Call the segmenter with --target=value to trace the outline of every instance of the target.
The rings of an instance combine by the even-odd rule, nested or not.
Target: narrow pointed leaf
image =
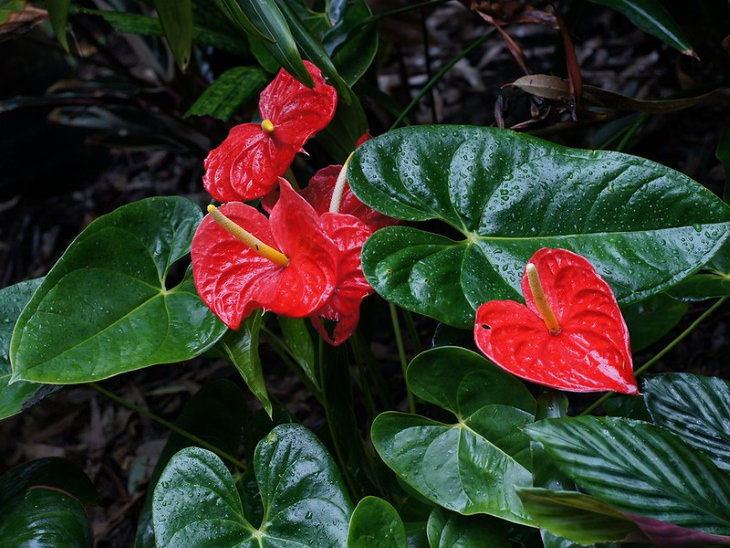
[[[18,319],[11,342],[10,353],[14,379],[61,384],[93,381],[159,363],[172,363],[189,359],[202,353],[224,334],[225,328],[199,299],[188,274],[179,285],[168,288],[166,278],[171,265],[187,254],[193,232],[202,215],[195,204],[183,198],[151,198],[124,206],[90,224],[72,243],[41,284]]]
[[[56,37],[63,48],[67,52],[69,52],[69,47],[66,33],[66,29],[70,5],[70,0],[48,0],[47,7],[52,28]]]
[[[347,548],[404,548],[408,547],[405,527],[399,515],[390,503],[377,497],[369,496],[360,501],[353,512],[350,522],[347,543]]]
[[[159,17],[164,34],[179,68],[184,71],[190,62],[193,36],[193,17],[192,0],[154,0],[154,5]]]
[[[264,408],[271,418],[273,411],[264,379],[259,353],[259,335],[263,319],[263,314],[262,310],[257,310],[245,320],[237,331],[230,330],[216,345],[216,350],[225,358],[236,367],[248,387]]]
[[[591,495],[622,511],[713,534],[726,535],[730,532],[730,478],[714,465],[710,459],[684,443],[681,439],[666,429],[643,422],[619,418],[581,417],[540,421],[526,427],[526,431],[533,439],[540,441],[561,470],[567,474]]]
[[[319,382],[317,374],[317,366],[315,354],[314,343],[308,327],[306,320],[279,316],[278,321],[285,340],[295,359],[304,372],[317,388],[319,388]]]
[[[442,220],[462,234],[463,240],[454,240],[409,227],[390,227],[374,234],[363,248],[363,267],[368,280],[379,293],[396,304],[464,329],[473,323],[473,309],[491,299],[519,299],[519,281],[528,258],[540,247],[566,248],[587,258],[614,290],[621,305],[636,302],[671,287],[704,265],[730,236],[730,208],[710,192],[682,174],[644,159],[614,152],[571,149],[501,129],[452,126],[424,126],[393,131],[364,143],[355,153],[348,172],[349,185],[360,200],[384,214],[411,221]]]
[[[212,83],[186,112],[185,117],[193,115],[200,116],[210,116],[227,122],[243,105],[252,100],[268,81],[268,76],[264,71],[256,67],[241,66],[229,69],[224,72]]]
[[[670,46],[678,50],[685,55],[695,55],[691,45],[687,39],[683,30],[662,5],[659,0],[590,0],[591,2],[609,7],[621,13],[629,19],[640,29],[658,38]]]
[[[644,382],[645,401],[654,422],[670,430],[682,438],[685,443],[703,452],[722,470],[730,473],[730,382],[723,379],[682,373],[684,374],[666,374],[650,377]]]
[[[349,519],[352,508],[332,459],[313,434],[300,425],[280,425],[258,444],[254,460],[254,467],[264,509],[264,519],[258,530],[246,519],[233,476],[213,453],[197,448],[187,448],[173,457],[161,477],[154,494],[153,515],[156,545],[161,548],[182,546],[205,545],[268,548],[290,545],[321,546],[345,546]]]

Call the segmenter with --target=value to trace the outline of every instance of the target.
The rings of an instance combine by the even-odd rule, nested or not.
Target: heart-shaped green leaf
[[[19,381],[8,385],[12,371],[9,356],[10,341],[15,324],[21,312],[42,280],[38,278],[16,284],[0,290],[0,420],[21,412],[26,404],[30,405],[35,396],[41,391],[46,391],[43,385]]]
[[[93,547],[93,540],[88,519],[84,509],[80,502],[68,494],[52,488],[34,487],[26,492],[24,496],[7,512],[3,514],[3,518],[0,522],[0,536],[4,545],[14,547],[55,548],[60,546],[76,548]]]
[[[430,548],[508,548],[512,546],[504,523],[485,516],[464,516],[436,508],[430,514],[427,524],[427,532]]]
[[[556,491],[534,488],[532,489],[519,489],[519,495],[527,510],[540,527],[548,530],[553,533],[582,544],[626,540],[631,533],[641,535],[639,527],[628,517],[604,502],[584,494],[571,491]]]
[[[727,535],[730,531],[730,478],[719,469],[705,456],[683,443],[681,439],[666,429],[643,422],[620,418],[580,417],[544,420],[525,427],[527,432],[533,439],[541,442],[558,466],[590,494],[622,511],[714,534]]]
[[[161,548],[183,546],[253,547],[308,546],[337,547],[346,545],[349,519],[352,507],[334,463],[315,436],[302,426],[289,424],[278,426],[258,444],[253,462],[264,509],[263,522],[257,527],[246,519],[234,479],[217,456],[200,448],[186,448],[173,457],[162,475],[154,493],[153,516],[156,545]]]
[[[664,374],[648,378],[644,383],[645,401],[654,422],[669,429],[682,438],[685,443],[703,452],[722,470],[730,473],[730,382],[722,379],[688,374]]]
[[[535,403],[520,381],[500,370],[476,353],[456,347],[441,347],[420,354],[410,365],[407,373],[409,385],[417,396],[448,409],[456,415],[458,420],[455,424],[440,423],[420,416],[397,413],[384,413],[377,417],[371,429],[373,444],[383,460],[407,484],[428,499],[448,509],[465,514],[486,513],[519,523],[530,523],[515,490],[519,486],[532,487],[532,477],[526,466],[530,463],[529,440],[519,429],[532,421]]]
[[[198,297],[189,273],[179,285],[167,288],[166,278],[171,265],[188,253],[192,235],[202,216],[198,207],[188,200],[177,197],[147,199],[124,206],[90,224],[73,242],[45,278],[18,319],[11,342],[10,351],[14,379],[63,384],[93,381],[159,363],[172,363],[189,359],[202,353],[224,334],[226,328],[207,308]]]
[[[347,548],[404,548],[408,547],[405,527],[399,515],[390,503],[377,497],[368,496],[364,498],[359,502],[352,515],[350,522],[347,544]]]
[[[419,126],[390,132],[365,143],[355,152],[347,176],[354,192],[364,202],[387,215],[413,221],[442,220],[464,236],[461,241],[407,227],[390,227],[374,234],[363,247],[363,269],[369,281],[382,296],[399,305],[458,327],[470,327],[473,322],[473,309],[491,299],[521,299],[519,284],[526,261],[541,247],[569,249],[587,258],[611,285],[622,305],[636,302],[671,287],[706,263],[730,235],[730,208],[710,192],[682,174],[647,160],[615,152],[572,149],[506,130],[458,126]]]

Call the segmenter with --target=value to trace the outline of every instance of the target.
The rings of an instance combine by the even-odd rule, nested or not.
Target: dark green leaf
[[[259,353],[259,335],[262,324],[263,313],[260,309],[250,315],[241,325],[238,331],[228,331],[224,337],[220,339],[216,346],[218,353],[228,360],[240,373],[250,390],[263,406],[269,416],[272,417],[272,407],[265,384]]]
[[[663,428],[643,422],[620,418],[581,417],[544,420],[526,427],[526,433],[543,444],[558,466],[590,494],[621,511],[643,516],[710,533],[723,535],[730,532],[730,479],[706,457],[683,443],[680,438]]]
[[[327,151],[337,163],[342,164],[353,151],[357,142],[368,130],[368,122],[361,103],[356,94],[352,94],[350,103],[339,102],[333,119],[324,130],[317,135],[317,140],[321,142]]]
[[[352,515],[350,522],[347,543],[347,548],[404,548],[408,547],[405,527],[399,515],[390,503],[377,497],[368,496],[359,502]]]
[[[506,130],[458,126],[423,126],[393,131],[367,142],[356,151],[347,176],[356,195],[367,204],[388,215],[412,221],[441,219],[465,236],[460,242],[410,227],[390,227],[374,234],[363,247],[363,268],[372,286],[385,298],[401,306],[458,327],[471,327],[474,308],[491,299],[520,299],[520,282],[525,263],[539,247],[566,248],[586,257],[608,281],[622,304],[629,304],[666,290],[704,265],[730,236],[730,208],[714,195],[684,175],[644,159],[613,152],[570,149]]]
[[[687,311],[688,305],[661,292],[637,303],[625,306],[621,310],[625,321],[629,329],[631,346],[633,353],[642,350],[661,338],[675,326]]]
[[[440,323],[437,326],[432,339],[432,347],[451,346],[458,346],[476,351],[473,331],[453,327],[446,324]]]
[[[535,488],[531,489],[520,489],[518,493],[527,510],[539,526],[553,533],[582,544],[626,540],[630,534],[640,533],[640,529],[626,516],[606,503],[584,494],[570,491],[555,491]]]
[[[437,508],[432,511],[427,524],[427,531],[430,548],[508,548],[512,546],[503,522],[483,516],[464,516]]]
[[[706,454],[720,469],[730,472],[730,382],[722,379],[682,373],[657,375],[646,379],[643,386],[646,404],[655,423],[669,429],[682,438],[684,442]]]
[[[6,22],[12,12],[17,11],[22,9],[25,3],[25,0],[0,0],[0,25]]]
[[[298,425],[280,425],[258,444],[254,461],[255,472],[264,508],[264,519],[258,529],[246,519],[233,477],[214,453],[197,448],[187,448],[173,457],[161,477],[154,494],[153,515],[156,543],[159,548],[185,546],[228,546],[265,548],[292,545],[340,547],[346,545],[348,524],[352,508],[333,462],[319,442],[308,430]]]
[[[193,17],[192,0],[152,0],[158,13],[163,31],[177,63],[181,70],[185,70],[189,64],[192,46],[193,34]]]
[[[23,498],[6,513],[0,521],[0,537],[4,546],[12,547],[55,548],[59,547],[78,548],[93,547],[93,540],[88,519],[81,503],[70,495],[52,488],[34,487],[26,492]]]
[[[25,407],[26,403],[30,405],[35,395],[44,389],[44,385],[19,381],[8,385],[12,371],[9,356],[10,342],[14,326],[22,310],[26,305],[42,280],[42,278],[22,282],[0,290],[0,419],[20,413]]]
[[[189,359],[205,351],[225,332],[225,327],[199,299],[189,273],[178,286],[167,288],[166,278],[171,265],[187,254],[193,233],[202,216],[198,207],[186,199],[175,197],[147,199],[124,206],[90,224],[72,243],[41,284],[19,317],[11,342],[10,354],[14,379],[61,384],[93,381],[159,363],[172,363]]]
[[[278,321],[283,335],[289,349],[299,365],[307,376],[312,382],[316,388],[320,388],[319,381],[317,377],[316,370],[317,366],[313,339],[307,326],[307,320],[279,316]]]
[[[662,5],[659,0],[590,0],[591,2],[609,7],[621,13],[640,29],[658,38],[670,46],[687,55],[696,56],[682,29]]]
[[[730,296],[730,274],[725,274],[718,272],[709,274],[696,274],[686,279],[682,282],[668,291],[671,296],[677,299],[690,302],[722,297],[726,297]]]
[[[323,45],[335,65],[346,82],[351,86],[355,84],[370,66],[376,54],[378,45],[378,36],[373,24],[365,24],[373,14],[364,0],[347,1],[339,0],[329,1],[327,13],[333,26],[322,35]]]
[[[185,117],[193,115],[202,116],[208,116],[227,121],[244,105],[255,97],[269,80],[267,73],[256,67],[234,67],[224,72],[212,83],[186,112]]]
[[[69,47],[66,32],[66,28],[68,17],[70,4],[70,0],[47,0],[47,6],[50,22],[55,35],[61,45],[66,52],[69,52]]]
[[[723,166],[725,171],[726,179],[723,195],[725,201],[730,203],[730,127],[726,127],[723,132],[720,139],[715,153],[717,158]]]
[[[228,380],[218,379],[205,384],[184,407],[175,424],[187,432],[197,436],[221,450],[233,455],[237,453],[247,413],[246,397],[241,390]],[[152,507],[153,491],[165,467],[173,455],[184,448],[194,445],[190,439],[178,433],[172,432],[158,459],[148,484],[147,496],[138,521],[135,548],[154,548],[154,533],[152,521]]]

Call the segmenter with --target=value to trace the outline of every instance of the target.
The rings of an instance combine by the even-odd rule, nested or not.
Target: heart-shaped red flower
[[[338,102],[335,88],[326,84],[320,70],[310,62],[303,61],[316,86],[309,89],[282,69],[260,95],[259,108],[263,122],[242,124],[232,128],[227,138],[216,148],[210,152],[204,163],[206,171],[203,177],[204,187],[214,198],[222,202],[254,199],[263,196],[275,187],[278,177],[288,169],[296,155],[311,136],[325,127],[333,117]]]
[[[361,258],[362,245],[372,232],[362,221],[349,214],[327,212],[320,217],[323,228],[338,246],[338,280],[334,291],[328,302],[311,316],[312,325],[328,343],[335,346],[343,343],[351,336],[358,324],[361,301],[374,291],[362,273]]]
[[[511,301],[489,301],[477,309],[474,331],[476,344],[487,357],[506,371],[533,382],[559,389],[579,392],[612,391],[638,395],[638,387],[634,376],[627,328],[612,290],[586,259],[568,250],[543,248],[536,252],[530,260],[538,274],[545,296],[557,322],[556,334],[551,333],[538,306],[526,273],[522,280],[522,288],[527,306]]]
[[[254,208],[242,203],[231,203],[221,206],[220,212],[264,243],[282,252],[290,260],[286,266],[281,266],[262,256],[224,229],[209,215],[204,218],[193,237],[191,253],[195,286],[202,300],[230,329],[238,329],[241,322],[255,309],[262,308],[290,317],[306,317],[325,305],[331,298],[338,280],[338,248],[326,233],[318,216],[312,207],[281,178],[281,196],[268,218]]]

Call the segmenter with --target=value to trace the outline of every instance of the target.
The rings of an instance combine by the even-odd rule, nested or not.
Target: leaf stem
[[[191,433],[173,423],[162,418],[148,410],[135,404],[130,401],[115,394],[107,390],[96,383],[92,381],[89,385],[110,399],[127,408],[154,421],[173,432],[185,437],[197,445],[213,452],[220,457],[228,461],[232,464],[241,469],[246,470],[248,466],[242,461]]]
[[[400,125],[410,112],[417,106],[420,101],[440,80],[455,64],[484,42],[490,37],[494,30],[490,30],[467,46],[457,55],[445,64],[426,84],[416,96],[412,100],[407,107],[403,110],[390,127],[389,131]]]
[[[408,403],[408,408],[411,413],[415,413],[415,402],[412,394],[408,386],[406,375],[407,367],[408,364],[399,321],[396,308],[393,303],[389,302],[389,309],[395,337],[405,385]]]
[[[722,297],[704,312],[681,333],[654,356],[635,371],[635,376],[641,375],[672,349],[688,335],[703,321],[726,301],[728,297]],[[581,416],[588,414],[597,408],[614,394],[610,392],[602,396],[580,413]]]

